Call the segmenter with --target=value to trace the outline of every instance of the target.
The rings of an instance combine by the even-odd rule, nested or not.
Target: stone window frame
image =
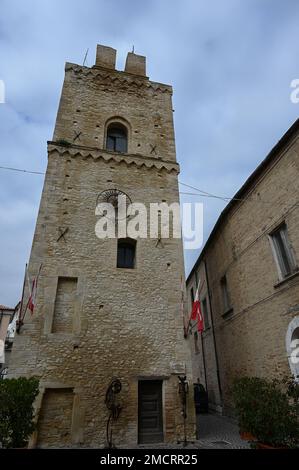
[[[131,142],[132,132],[130,123],[126,119],[121,116],[111,116],[111,117],[107,119],[105,123],[103,147],[106,151],[111,152],[119,153],[119,152],[107,149],[106,143],[107,141],[107,133],[108,129],[112,124],[124,126],[126,128],[127,132],[127,150],[128,151],[123,154],[128,154],[132,153],[131,150]]]
[[[206,295],[202,298],[201,303],[201,305],[202,313],[204,321],[204,330],[206,330],[210,328],[211,326],[209,310],[208,299]]]
[[[62,340],[66,337],[73,337],[81,333],[82,325],[82,317],[85,288],[86,282],[80,271],[76,269],[66,269],[57,271],[53,276],[49,276],[47,280],[47,287],[45,287],[44,320],[44,326],[43,333],[50,337],[61,338]],[[54,317],[56,296],[59,278],[77,278],[77,290],[74,311],[73,326],[73,330],[67,333],[52,332],[52,328]]]
[[[170,383],[171,381],[171,375],[161,375],[157,374],[149,375],[141,375],[136,376],[133,383],[135,390],[134,390],[136,397],[136,413],[137,411],[136,443],[138,446],[138,408],[139,404],[138,395],[138,387],[139,381],[162,381],[162,409],[163,431],[163,443],[167,435],[167,409],[166,402],[167,404],[167,399],[166,395],[172,392]]]
[[[294,251],[288,235],[289,229],[288,231],[288,226],[285,220],[280,223],[273,229],[268,233],[268,237],[277,269],[279,278],[279,281],[282,281],[295,273],[298,269],[298,268]],[[281,255],[278,251],[278,247],[274,240],[275,234],[280,231],[284,232],[283,233],[283,243],[291,269],[290,273],[284,273],[282,266]]]
[[[227,275],[226,273],[221,277],[220,282],[221,298],[222,304],[222,308],[223,312],[222,313],[222,317],[226,317],[227,316],[233,312],[232,300],[231,299],[230,290],[228,284]]]

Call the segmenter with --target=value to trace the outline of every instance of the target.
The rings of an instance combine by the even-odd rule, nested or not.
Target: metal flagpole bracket
[[[118,399],[117,395],[121,392],[122,386],[121,381],[117,378],[113,378],[110,383],[107,390],[105,398],[105,404],[110,412],[107,422],[106,430],[107,446],[109,448],[115,448],[112,437],[113,433],[113,426],[114,422],[116,422],[119,417],[122,407]]]
[[[184,424],[184,440],[182,441],[178,441],[178,443],[182,443],[184,447],[188,445],[187,436],[186,426],[187,412],[187,396],[189,392],[189,383],[188,383],[186,375],[182,376],[178,376],[179,383],[178,386],[178,390],[181,402],[181,414],[183,418]]]

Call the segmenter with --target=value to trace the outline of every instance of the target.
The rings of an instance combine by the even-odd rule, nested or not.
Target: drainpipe
[[[208,295],[209,301],[210,310],[211,322],[212,331],[214,347],[215,355],[216,366],[217,380],[221,407],[222,405],[222,390],[220,377],[219,366],[218,354],[217,349],[215,333],[214,324],[213,313],[213,309],[212,305],[210,292],[208,275],[207,266],[206,260],[204,260],[205,274],[206,278]]]
[[[205,385],[206,391],[208,390],[207,385],[207,380],[206,369],[205,354],[204,343],[202,333],[201,334],[201,339],[202,353],[203,363],[204,373]]]

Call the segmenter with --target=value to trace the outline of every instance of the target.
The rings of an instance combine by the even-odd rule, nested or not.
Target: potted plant
[[[282,383],[276,380],[271,381],[256,377],[243,377],[234,381],[233,388],[233,397],[237,413],[239,420],[240,432],[248,432],[256,438],[258,448],[273,448],[284,447],[282,448],[296,447],[299,441],[298,408],[295,400],[291,398],[288,389],[282,388]]]
[[[256,440],[256,438],[251,431],[254,429],[255,413],[254,409],[255,409],[257,401],[259,397],[257,391],[260,384],[259,379],[252,377],[242,377],[244,378],[235,379],[233,383],[232,394],[233,399],[238,418],[240,434],[241,438],[245,440],[252,441]]]
[[[0,443],[3,448],[22,448],[27,445],[29,437],[35,429],[33,403],[38,393],[39,387],[39,381],[35,378],[28,378],[21,377],[16,379],[6,379],[0,380]]]

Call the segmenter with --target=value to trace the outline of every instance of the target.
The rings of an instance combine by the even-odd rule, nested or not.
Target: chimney
[[[146,77],[146,57],[139,55],[136,54],[130,51],[127,55],[125,67],[125,72],[134,74]]]
[[[96,56],[96,64],[94,65],[110,69],[115,69],[116,57],[116,50],[110,47],[105,46],[101,45],[97,45]]]

